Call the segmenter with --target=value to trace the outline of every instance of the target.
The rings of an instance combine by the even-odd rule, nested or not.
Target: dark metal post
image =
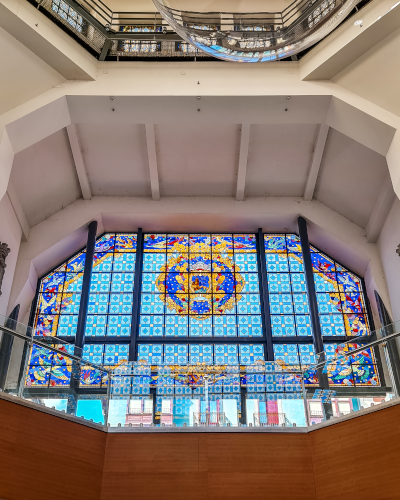
[[[262,229],[259,227],[257,235],[257,247],[258,261],[259,277],[261,301],[261,308],[264,326],[265,344],[265,361],[274,361],[274,356],[272,340],[272,331],[268,288],[266,264],[264,241]]]
[[[241,413],[240,422],[242,425],[246,425],[247,416],[246,397],[246,388],[242,387],[241,390]]]
[[[324,349],[319,314],[317,299],[314,280],[311,257],[306,220],[301,215],[298,219],[299,237],[300,237],[303,257],[305,274],[307,287],[313,335],[314,344],[317,355],[319,355],[317,361],[321,362],[325,361]],[[329,389],[329,382],[327,374],[322,373],[322,369],[317,369],[319,384],[322,389]],[[324,412],[327,420],[333,417],[332,407],[331,403],[323,403]]]
[[[8,369],[12,351],[13,341],[14,339],[12,335],[3,332],[0,347],[0,391],[4,391],[6,383]],[[8,329],[16,330],[16,325],[18,318],[20,307],[19,303],[13,310],[10,315],[5,324],[5,327],[10,328]]]
[[[84,343],[85,329],[86,325],[87,311],[89,296],[93,262],[97,228],[97,221],[92,221],[89,225],[88,237],[87,241],[85,263],[82,286],[80,305],[78,317],[77,328],[75,342],[75,355],[81,357]]]
[[[138,228],[137,237],[137,246],[136,255],[135,272],[134,285],[132,309],[131,338],[129,354],[129,361],[137,361],[137,349],[136,345],[138,328],[139,328],[140,312],[141,284],[143,261],[143,233],[142,228]]]
[[[92,271],[97,228],[97,221],[92,221],[89,225],[85,260],[85,264],[83,276],[81,297],[75,341],[74,355],[81,358],[82,356],[85,334],[86,321]],[[75,415],[76,413],[78,396],[77,391],[79,388],[81,368],[81,363],[77,361],[73,361],[72,365],[70,387],[70,392],[67,403],[67,413]]]

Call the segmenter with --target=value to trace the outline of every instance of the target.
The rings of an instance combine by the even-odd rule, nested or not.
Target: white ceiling
[[[382,156],[333,129],[330,129],[326,144],[314,195],[321,202],[360,226],[365,228],[376,202],[380,188],[388,171],[386,159]]]
[[[67,135],[65,128],[15,155],[11,176],[12,181],[30,227],[32,227],[82,197]]]
[[[239,151],[240,127],[236,124],[227,124],[223,125],[211,123],[207,126],[190,123],[182,125],[157,125],[155,129],[161,196],[234,196],[236,184],[236,174]]]
[[[151,197],[158,179],[161,198],[176,197],[236,197],[242,125],[250,124],[246,177],[244,187],[245,199],[256,197],[303,197],[312,161],[320,124],[324,122],[330,103],[329,96],[301,96],[287,100],[283,96],[251,98],[211,97],[199,100],[194,97],[123,98],[68,96],[68,111],[76,127],[92,196]],[[365,229],[389,170],[384,157],[330,127],[315,187],[314,198]],[[11,176],[17,195],[30,227],[39,223],[82,196],[74,160],[66,131],[63,129],[16,154]],[[148,143],[145,124],[154,124],[155,144]],[[153,148],[156,155],[152,178],[150,172],[149,151]],[[15,135],[24,124],[18,122],[10,131]]]
[[[90,185],[92,195],[127,196],[151,196],[145,130],[144,125],[132,124],[128,125],[118,124],[109,125],[103,123],[99,124],[79,124],[77,128]]]
[[[317,124],[267,124],[265,125],[252,125],[251,130],[245,192],[246,196],[290,196],[299,197],[303,196],[307,176],[311,163],[311,159],[319,128]]]

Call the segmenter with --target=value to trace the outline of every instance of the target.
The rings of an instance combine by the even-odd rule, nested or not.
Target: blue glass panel
[[[297,333],[298,336],[312,336],[312,327],[311,320],[310,316],[306,315],[296,315],[295,317]]]
[[[186,365],[188,362],[188,344],[168,344],[164,346],[164,362],[170,364]]]
[[[268,273],[267,277],[268,281],[268,287],[270,293],[280,293],[284,292],[289,293],[291,292],[290,279],[290,275],[286,273]]]
[[[284,294],[279,294],[271,293],[269,297],[270,305],[270,310],[271,314],[293,314],[292,297],[293,297],[290,293]]]
[[[131,336],[131,315],[108,315],[108,322],[106,336]]]
[[[295,336],[296,332],[294,316],[292,315],[271,315],[271,319],[272,333],[273,336]]]
[[[139,331],[139,336],[164,336],[164,317],[156,315],[141,315]]]
[[[90,336],[106,336],[107,315],[88,315],[86,322],[85,335]]]
[[[165,316],[165,336],[188,336],[188,316],[170,315]]]
[[[237,310],[238,314],[261,314],[260,302],[260,298],[258,294],[243,294],[237,305]]]
[[[261,344],[239,344],[239,361],[241,365],[252,364],[259,360],[264,361],[264,346]]]
[[[77,327],[78,317],[77,315],[61,315],[59,319],[59,323],[57,335],[60,336],[75,336]]]
[[[343,319],[342,315],[337,314],[325,315],[320,314],[320,321],[322,333],[323,336],[342,336],[346,335]]]
[[[212,317],[210,316],[200,320],[196,318],[189,317],[189,335],[194,337],[203,336],[207,337],[212,336],[213,331],[212,330]]]
[[[232,315],[233,316],[225,315],[221,315],[219,316],[214,316],[213,320],[214,322],[214,336],[219,337],[230,337],[237,336],[236,320],[236,316]]]
[[[213,346],[210,344],[189,344],[189,364],[195,364],[199,362],[201,363],[205,362],[207,364],[213,364]]]
[[[253,315],[246,315],[242,316],[238,316],[238,335],[241,337],[261,337],[263,334],[262,327],[262,323],[261,316]]]

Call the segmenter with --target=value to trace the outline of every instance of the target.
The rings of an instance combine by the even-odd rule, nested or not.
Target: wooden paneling
[[[312,467],[307,434],[289,434],[200,433],[196,434],[108,434],[103,478],[102,500],[142,500],[157,499],[161,496],[166,499],[209,499],[222,500],[249,499],[253,500],[271,498],[283,500],[315,500],[315,493]]]
[[[313,459],[314,474],[317,494],[317,500],[340,500],[348,498],[352,500],[400,500],[400,405],[388,408],[309,433],[309,437]]]
[[[104,433],[60,418],[0,399],[0,497],[9,500],[171,500],[341,500],[400,500],[400,405],[392,407],[305,434],[294,433]]]
[[[0,499],[13,500],[100,500],[101,492],[101,484],[106,438],[107,434],[48,414],[0,399]]]

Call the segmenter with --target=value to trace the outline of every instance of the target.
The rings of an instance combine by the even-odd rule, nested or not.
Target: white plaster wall
[[[2,294],[0,297],[0,314],[5,315],[10,312],[8,309],[8,305],[19,251],[22,236],[22,232],[12,206],[7,194],[6,194],[0,202],[0,242],[8,245],[11,250],[6,259],[6,266],[2,287]]]
[[[400,242],[400,200],[396,198],[383,227],[379,238],[377,244],[381,257],[384,274],[387,284],[390,299],[390,303],[385,302],[386,307],[392,312],[393,321],[400,320],[400,256],[396,253],[396,249]]]

